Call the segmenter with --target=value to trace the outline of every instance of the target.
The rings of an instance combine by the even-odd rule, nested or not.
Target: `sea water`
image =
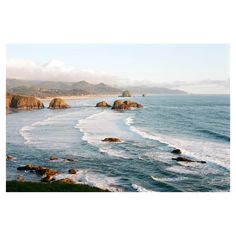
[[[46,109],[18,112],[7,115],[7,154],[14,156],[16,160],[7,162],[7,179],[14,179],[23,174],[26,180],[40,181],[37,175],[29,173],[23,173],[15,169],[19,166],[30,163],[58,169],[62,172],[57,178],[69,177],[80,183],[84,183],[113,191],[229,191],[230,187],[230,97],[226,95],[162,95],[156,96],[136,97],[131,99],[144,105],[144,108],[125,111],[116,111],[109,108],[96,108],[95,103],[104,99],[68,100],[71,109],[54,110]],[[189,163],[179,162],[172,159],[179,156],[170,152],[175,148],[180,148],[185,156],[197,160],[206,161],[206,164],[194,162]],[[117,137],[121,139],[121,143],[109,143],[100,141],[107,137]],[[68,175],[68,169],[77,168],[79,172],[75,175]],[[105,99],[108,103],[112,104],[118,97],[109,97]],[[59,161],[50,161],[49,157],[54,154],[59,157]],[[75,162],[67,162],[65,158],[73,158]],[[49,102],[45,102],[46,107]]]

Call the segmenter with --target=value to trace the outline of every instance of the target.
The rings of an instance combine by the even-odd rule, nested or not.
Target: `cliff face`
[[[19,95],[7,94],[6,99],[6,108],[25,109],[39,109],[44,108],[44,104],[38,99],[32,96],[25,96]]]
[[[48,108],[53,109],[59,109],[70,108],[70,106],[65,102],[66,101],[60,98],[54,98],[50,103]]]

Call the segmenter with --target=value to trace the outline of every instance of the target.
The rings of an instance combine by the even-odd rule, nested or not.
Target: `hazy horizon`
[[[204,94],[228,94],[230,85],[229,76],[229,45],[223,44],[187,44],[183,45],[165,44],[71,44],[54,45],[32,44],[12,44],[7,46],[7,63],[6,70],[7,78],[26,80],[55,81],[77,82],[83,80],[92,83],[103,83],[117,87],[144,86],[153,86],[183,90],[189,93]]]

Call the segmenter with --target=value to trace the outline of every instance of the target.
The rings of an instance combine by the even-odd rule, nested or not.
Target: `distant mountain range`
[[[42,98],[48,97],[63,96],[74,96],[103,94],[110,94],[121,95],[123,90],[127,89],[133,94],[184,94],[187,93],[183,91],[157,87],[148,87],[140,86],[121,88],[117,88],[107,85],[103,83],[95,84],[91,84],[85,81],[73,82],[51,81],[34,81],[14,79],[6,79],[6,88],[7,92],[12,93],[24,95],[30,95]]]

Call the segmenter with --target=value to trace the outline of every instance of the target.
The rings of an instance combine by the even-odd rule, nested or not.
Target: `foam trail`
[[[78,121],[75,127],[79,129],[83,134],[82,139],[90,144],[99,148],[100,152],[105,153],[109,155],[114,156],[125,158],[129,158],[126,152],[120,149],[118,151],[117,148],[121,143],[116,143],[114,144],[106,142],[102,142],[103,139],[107,137],[116,137],[120,138],[124,142],[128,140],[134,140],[136,135],[130,132],[129,128],[125,125],[124,121],[125,113],[119,113],[112,111],[105,110],[101,112],[94,114],[84,119]]]

